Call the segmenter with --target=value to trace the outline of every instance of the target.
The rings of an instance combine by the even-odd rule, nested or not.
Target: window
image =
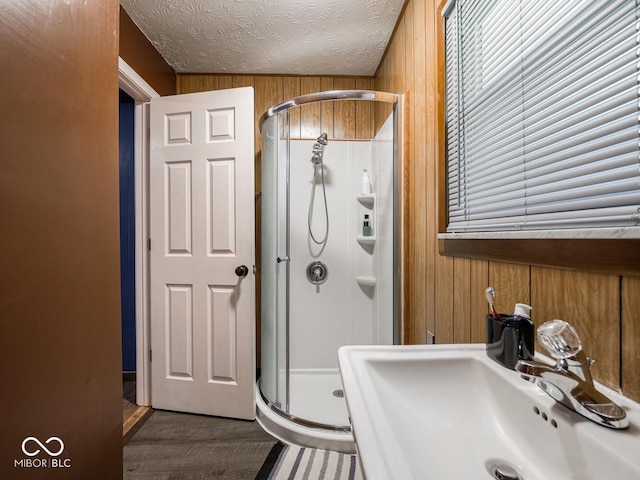
[[[445,29],[447,167],[448,233],[467,234],[523,231],[534,238],[536,232],[560,231],[564,234],[585,230],[601,232],[603,237],[640,237],[640,87],[639,22],[640,8],[635,0],[592,1],[578,0],[457,0],[447,4],[443,10]]]

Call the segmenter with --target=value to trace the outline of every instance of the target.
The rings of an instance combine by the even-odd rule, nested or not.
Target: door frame
[[[136,404],[143,406],[151,406],[150,335],[149,269],[149,253],[148,249],[149,225],[149,100],[161,96],[137,73],[120,56],[118,60],[119,78],[119,87],[135,100],[134,139],[135,229],[135,279],[136,313],[135,317],[136,331]]]

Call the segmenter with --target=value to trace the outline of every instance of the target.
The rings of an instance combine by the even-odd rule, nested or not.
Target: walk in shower
[[[261,375],[256,396],[258,420],[267,431],[289,443],[352,452],[354,447],[338,366],[337,351],[342,345],[398,343],[401,305],[402,160],[402,95],[372,91],[349,90],[323,92],[297,97],[269,109],[260,120],[262,139],[261,245]],[[343,110],[326,108],[327,102],[367,102],[353,112],[365,112],[371,138],[345,139],[324,130],[334,125],[322,119],[323,113]],[[309,108],[321,101],[324,108]]]

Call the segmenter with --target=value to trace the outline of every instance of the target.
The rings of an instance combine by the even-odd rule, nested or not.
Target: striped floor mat
[[[358,462],[357,456],[326,450],[285,445],[279,442],[272,449],[257,477],[256,480],[363,480]]]

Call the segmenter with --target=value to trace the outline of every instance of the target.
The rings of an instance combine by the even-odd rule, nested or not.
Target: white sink
[[[626,411],[631,425],[627,430],[614,430],[595,424],[557,403],[536,385],[522,379],[519,374],[499,365],[486,356],[484,344],[468,345],[394,346],[350,346],[339,349],[339,362],[354,435],[361,463],[367,480],[413,479],[446,480],[492,479],[493,465],[499,465],[505,473],[510,469],[525,480],[568,479],[640,479],[640,405],[598,385],[599,389]]]

